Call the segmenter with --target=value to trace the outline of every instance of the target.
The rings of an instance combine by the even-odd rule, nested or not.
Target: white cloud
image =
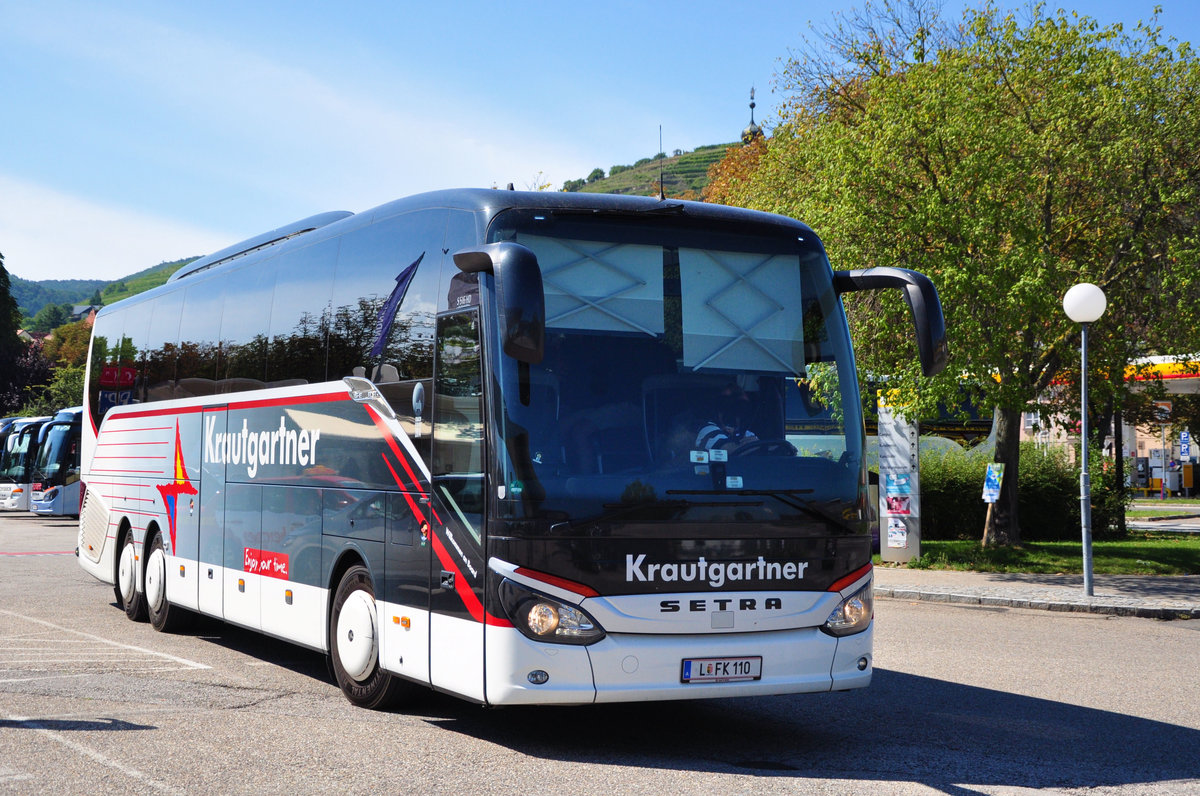
[[[388,59],[320,57],[302,50],[273,58],[269,48],[250,50],[237,41],[102,7],[83,5],[50,21],[43,16],[22,18],[24,35],[47,55],[67,60],[97,90],[138,104],[144,122],[129,124],[126,138],[110,134],[93,159],[133,165],[116,178],[126,182],[142,163],[152,162],[162,184],[175,184],[209,202],[208,218],[222,205],[231,214],[255,214],[251,205],[278,205],[267,225],[334,207],[361,209],[423,190],[512,183],[523,188],[539,170],[555,184],[587,173],[593,166],[564,121],[558,128],[540,123],[501,96],[464,85],[422,63],[395,53]]]
[[[238,236],[197,228],[171,220],[117,207],[104,206],[41,186],[0,174],[0,246],[8,273],[30,280],[61,279],[115,279],[168,260],[205,254],[236,242]]]

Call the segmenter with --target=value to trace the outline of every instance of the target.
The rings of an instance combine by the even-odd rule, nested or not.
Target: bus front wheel
[[[355,564],[343,575],[336,590],[329,619],[329,647],[333,671],[338,684],[347,698],[357,706],[374,709],[381,709],[394,704],[406,689],[407,683],[385,671],[379,664],[379,627],[374,590],[367,568]]]

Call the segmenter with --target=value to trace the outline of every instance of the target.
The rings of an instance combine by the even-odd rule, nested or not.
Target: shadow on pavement
[[[920,783],[953,794],[973,793],[971,786],[1070,787],[1111,786],[1176,780],[1197,776],[1193,751],[1200,747],[1200,730],[1110,712],[878,669],[871,687],[860,692],[682,703],[651,703],[583,708],[529,708],[489,711],[440,700],[428,721],[435,726],[495,743],[532,757],[689,771],[748,773],[769,777],[894,781]]]
[[[1197,777],[1193,750],[1200,748],[1198,729],[1101,710],[877,668],[871,687],[854,692],[689,702],[653,702],[607,706],[482,709],[477,705],[428,691],[396,711],[419,718],[440,729],[470,736],[545,761],[591,762],[682,771],[750,774],[777,778],[920,783],[950,794],[973,794],[972,786],[999,786],[1075,788],[1161,782]],[[322,655],[202,618],[187,632],[246,654],[333,685]]]

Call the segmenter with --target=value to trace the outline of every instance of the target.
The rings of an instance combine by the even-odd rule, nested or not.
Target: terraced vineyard
[[[724,157],[727,148],[739,144],[719,144],[699,147],[695,150],[663,159],[662,164],[663,187],[667,196],[698,199],[701,191],[708,181],[708,169]],[[579,191],[586,192],[645,195],[657,195],[659,190],[660,160],[649,158],[615,174],[580,187]]]

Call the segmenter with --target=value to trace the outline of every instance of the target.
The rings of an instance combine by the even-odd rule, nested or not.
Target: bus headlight
[[[499,585],[500,601],[509,619],[519,631],[529,638],[545,642],[587,645],[602,639],[606,633],[585,611],[573,605],[530,589],[505,578]]]
[[[861,632],[869,626],[873,616],[873,601],[872,584],[868,584],[840,602],[821,627],[822,631],[834,636],[846,636]]]

